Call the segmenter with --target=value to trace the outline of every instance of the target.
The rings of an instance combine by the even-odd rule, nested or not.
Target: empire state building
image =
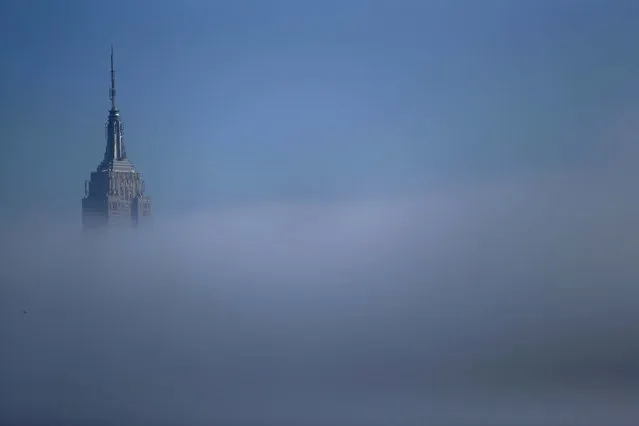
[[[85,230],[115,226],[120,227],[135,227],[151,217],[151,199],[145,195],[145,183],[140,174],[127,157],[124,142],[124,127],[116,103],[115,74],[113,56],[113,48],[111,48],[111,80],[110,95],[111,107],[105,129],[106,139],[106,146],[103,160],[85,183],[85,195],[82,201],[82,223]]]

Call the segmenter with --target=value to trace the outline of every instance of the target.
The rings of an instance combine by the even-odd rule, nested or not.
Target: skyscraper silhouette
[[[103,160],[85,183],[85,195],[82,201],[82,221],[84,230],[115,226],[124,226],[135,227],[144,221],[150,219],[151,213],[151,199],[145,195],[145,182],[127,157],[123,137],[123,124],[116,103],[115,72],[114,66],[113,47],[111,47],[111,82],[110,93],[111,107],[106,125],[106,147]]]

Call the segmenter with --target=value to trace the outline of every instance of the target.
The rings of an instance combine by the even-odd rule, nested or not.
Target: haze
[[[631,2],[414,2],[408,0],[394,6],[387,2],[214,2],[105,4],[10,2],[2,4],[2,76],[6,86],[2,115],[4,155],[0,157],[0,219],[0,424],[15,425],[218,425],[222,426],[633,425],[638,418],[639,299],[637,169],[637,7]],[[151,228],[87,238],[80,233],[81,184],[102,157],[102,128],[108,106],[108,51],[115,44],[120,108],[125,121],[127,152],[145,177],[157,214]]]

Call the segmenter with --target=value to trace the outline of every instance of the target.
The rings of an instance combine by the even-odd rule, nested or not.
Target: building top
[[[116,102],[115,72],[113,47],[111,47],[111,60],[109,97],[111,105],[105,127],[106,139],[106,145],[103,159],[85,184],[85,195],[82,200],[82,214],[83,228],[87,230],[108,227],[132,226],[136,227],[142,222],[146,222],[151,217],[151,199],[145,195],[145,183],[140,174],[136,171],[126,155],[124,140],[124,126]]]
[[[106,145],[104,157],[97,170],[135,171],[133,166],[127,158],[126,153],[123,136],[124,132],[124,126],[118,109],[116,105],[116,96],[115,75],[113,46],[111,46],[111,84],[109,94],[111,105],[106,126]]]

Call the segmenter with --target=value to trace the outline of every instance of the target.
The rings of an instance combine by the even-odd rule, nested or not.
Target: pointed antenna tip
[[[113,44],[111,44],[111,55],[110,59],[111,71],[111,81],[110,96],[109,96],[111,100],[112,110],[116,110],[115,103],[115,96],[116,92],[115,87],[115,78],[114,61],[113,48]]]

